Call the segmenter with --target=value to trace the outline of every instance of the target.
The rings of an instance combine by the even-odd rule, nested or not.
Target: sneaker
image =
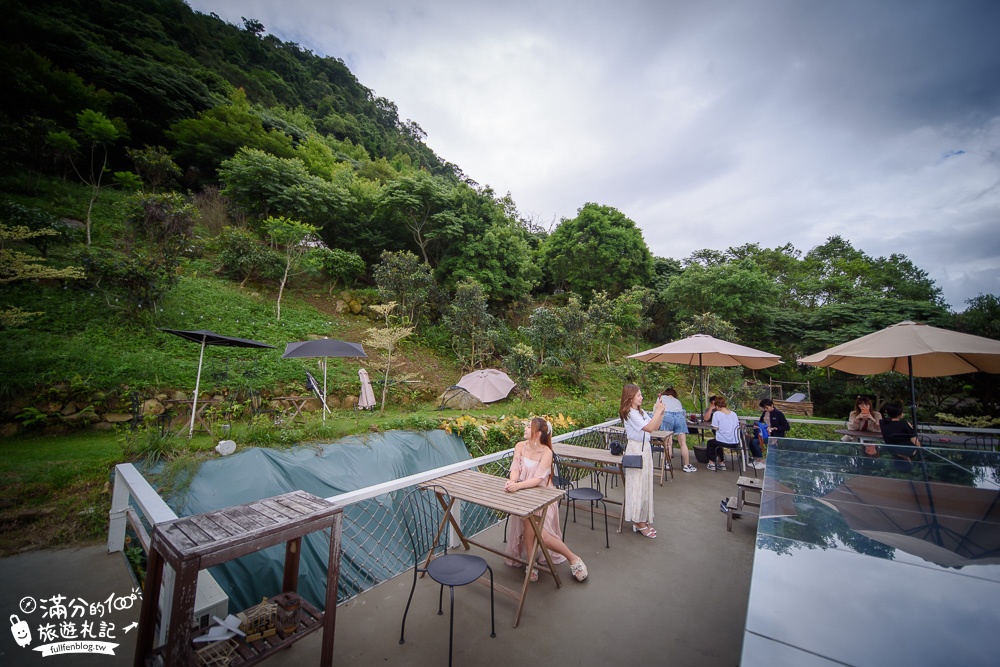
[[[720,463],[716,465],[716,469],[722,471],[728,470],[727,469],[725,463]]]
[[[715,463],[709,462],[706,466],[708,470],[716,470],[717,467]]]
[[[694,472],[698,469],[696,467],[690,464],[688,464],[683,466],[682,470],[684,471],[682,472]]]
[[[752,467],[758,470],[762,470],[765,469],[765,465],[763,462],[755,460],[751,463]]]
[[[721,501],[720,506],[720,511],[724,513],[729,513],[730,509],[729,511],[728,504],[729,498],[725,498]]]

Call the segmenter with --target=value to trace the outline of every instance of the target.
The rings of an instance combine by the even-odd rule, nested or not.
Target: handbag
[[[643,458],[642,454],[636,455],[623,455],[622,460],[622,468],[628,468],[639,469],[643,468]],[[644,450],[646,435],[644,432],[641,452]]]
[[[615,433],[610,436],[609,449],[610,453],[614,456],[620,456],[624,455],[627,441],[623,442]]]

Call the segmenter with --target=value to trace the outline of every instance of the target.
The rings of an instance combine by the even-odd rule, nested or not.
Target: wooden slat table
[[[622,457],[613,455],[607,450],[558,442],[553,444],[553,452],[563,458],[583,461],[600,464],[606,473],[620,476],[623,481],[623,498],[621,502],[605,498],[606,503],[624,506],[624,497],[627,492],[624,482],[624,470],[621,464]],[[617,517],[619,521],[618,533],[622,533],[624,518],[623,508]],[[596,507],[590,508],[596,513],[603,514],[604,510]],[[609,514],[612,518],[616,516]]]
[[[537,569],[552,576],[557,586],[561,588],[561,580],[551,561],[551,555],[542,540],[542,523],[545,512],[563,497],[564,491],[551,487],[535,487],[510,493],[504,490],[506,479],[472,470],[466,470],[426,481],[422,487],[441,487],[448,496],[447,502],[441,492],[436,490],[438,498],[445,510],[445,521],[450,522],[466,551],[473,545],[506,558],[514,558],[509,554],[473,540],[466,536],[452,513],[452,509],[457,499],[498,511],[519,518],[527,518],[535,534],[535,550],[524,563],[535,563],[539,548],[545,558],[546,565],[534,564]],[[530,580],[530,568],[526,568],[524,579],[520,593],[498,584],[494,586],[496,590],[518,601],[513,627],[517,627],[522,614]],[[442,526],[439,535],[444,532]]]
[[[324,667],[332,666],[339,569],[342,508],[302,490],[190,517],[184,517],[155,526],[148,558],[146,583],[138,630],[134,666],[141,667],[152,653],[164,563],[175,570],[176,577],[166,642],[157,652],[162,652],[165,665],[189,665],[193,660],[191,622],[199,571],[280,543],[286,543],[282,596],[301,599],[304,612],[298,630],[288,635],[283,633],[248,644],[240,642],[237,655],[229,664],[234,667],[254,664],[321,628],[323,635],[320,665]],[[320,612],[296,595],[302,535],[327,528],[331,529],[325,612]]]

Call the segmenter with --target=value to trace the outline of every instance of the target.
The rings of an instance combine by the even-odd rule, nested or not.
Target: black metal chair
[[[562,531],[564,541],[568,520],[570,504],[573,508],[574,522],[576,521],[576,501],[586,501],[590,503],[591,522],[591,529],[594,530],[594,513],[596,509],[596,503],[601,503],[604,507],[604,512],[606,539],[606,548],[610,548],[608,525],[608,510],[604,495],[598,488],[579,488],[578,483],[582,475],[588,472],[586,468],[582,468],[568,463],[561,457],[553,454],[553,459],[557,474],[553,479],[553,483],[556,487],[566,491],[566,515],[563,522]]]
[[[980,434],[966,439],[963,444],[964,449],[972,449],[984,451],[996,451],[1000,440],[996,436],[987,434]]]
[[[495,637],[495,622],[493,572],[485,559],[473,555],[448,553],[447,543],[438,545],[439,531],[445,535],[447,530],[443,530],[445,512],[434,493],[447,494],[442,487],[433,486],[425,488],[416,487],[405,496],[399,506],[401,522],[405,529],[414,559],[414,579],[401,623],[400,644],[404,644],[405,624],[419,574],[425,573],[440,586],[438,615],[442,615],[443,591],[444,585],[450,588],[449,652],[448,664],[452,666],[452,652],[454,633],[454,588],[472,583],[489,571],[490,577],[491,613],[491,637]],[[425,568],[424,562],[430,554],[435,554]]]
[[[144,403],[142,394],[136,391],[132,391],[129,395],[131,415],[130,426],[130,430],[135,431],[143,421],[143,405]]]

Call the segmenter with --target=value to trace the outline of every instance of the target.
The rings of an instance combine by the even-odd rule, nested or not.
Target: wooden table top
[[[167,561],[173,563],[198,558],[208,559],[207,554],[213,554],[209,560],[223,562],[229,559],[232,551],[244,549],[252,545],[259,549],[261,544],[271,545],[286,541],[290,533],[304,534],[318,528],[303,529],[307,526],[333,522],[333,517],[343,511],[341,507],[301,490],[297,490],[286,494],[188,517],[183,517],[158,525],[154,537]]]
[[[421,485],[425,487],[441,486],[451,497],[520,517],[526,517],[559,500],[566,492],[552,487],[535,487],[511,493],[504,490],[504,485],[507,479],[472,470],[465,470],[427,481]]]
[[[620,465],[622,457],[612,455],[609,450],[602,448],[596,448],[580,446],[567,443],[558,442],[553,444],[553,452],[561,457],[606,464]]]

